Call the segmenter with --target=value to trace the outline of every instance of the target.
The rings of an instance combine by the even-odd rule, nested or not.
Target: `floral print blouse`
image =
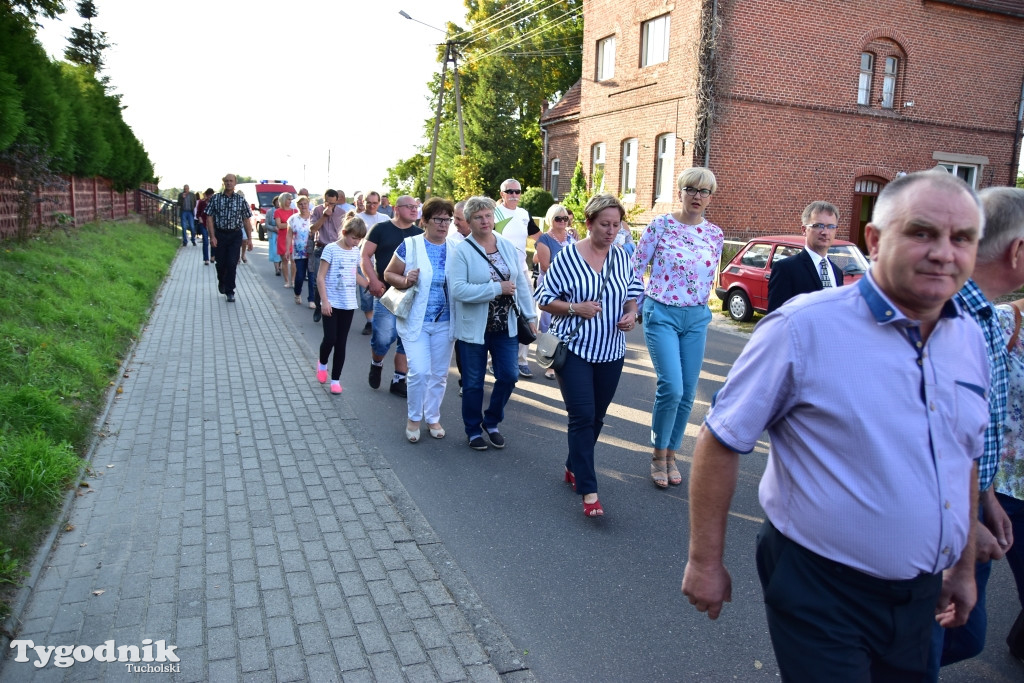
[[[677,307],[707,305],[717,272],[723,248],[724,234],[721,228],[705,220],[698,225],[686,225],[675,220],[670,213],[655,218],[647,227],[641,236],[632,260],[632,265],[638,279],[642,280],[646,267],[651,264],[651,276],[637,304],[642,305],[644,296],[648,296],[661,303]]]
[[[999,466],[994,483],[997,492],[1024,501],[1024,329],[1014,344],[1009,350],[1009,384],[1006,425],[1008,430],[1003,440],[1003,447]],[[1015,324],[1014,310],[1008,305],[1000,305],[996,307],[998,313],[1000,326],[1007,344],[1013,335]]]

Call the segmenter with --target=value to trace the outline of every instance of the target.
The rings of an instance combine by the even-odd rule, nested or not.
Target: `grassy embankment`
[[[114,383],[121,362],[146,319],[155,294],[166,275],[178,244],[167,231],[136,223],[103,223],[87,225],[68,234],[59,231],[24,244],[0,243],[0,590],[0,620],[10,611],[7,600],[21,581],[42,537],[53,524],[65,492],[73,483],[94,430],[94,421],[105,405],[106,393]]]

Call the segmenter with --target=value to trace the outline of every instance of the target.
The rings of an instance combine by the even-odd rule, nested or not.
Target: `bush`
[[[544,216],[551,205],[555,203],[554,197],[548,192],[538,187],[530,187],[523,193],[520,205],[529,212],[531,216]]]

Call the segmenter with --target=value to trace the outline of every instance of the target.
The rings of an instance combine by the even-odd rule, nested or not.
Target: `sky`
[[[411,155],[425,142],[424,121],[431,116],[427,84],[440,67],[435,46],[445,38],[442,32],[398,15],[401,9],[415,19],[443,30],[448,20],[465,26],[465,7],[462,0],[313,0],[225,2],[221,0],[94,0],[98,13],[93,30],[105,31],[112,46],[105,53],[105,73],[122,99],[124,119],[149,153],[162,189],[190,184],[191,189],[219,188],[221,178],[227,171],[263,179],[282,179],[320,194],[328,186],[346,191],[380,189],[388,167]],[[37,37],[51,57],[62,59],[71,27],[81,25],[74,0],[63,0],[69,11],[58,21],[43,20]]]

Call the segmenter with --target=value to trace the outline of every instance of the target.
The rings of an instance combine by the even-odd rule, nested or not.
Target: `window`
[[[668,61],[670,15],[664,15],[643,23],[642,28],[642,48],[641,52],[642,58],[641,67]]]
[[[600,81],[609,79],[614,76],[615,54],[615,37],[611,36],[598,41],[597,46],[597,69],[596,80]]]
[[[637,138],[626,139],[622,144],[621,179],[621,194],[631,202],[635,198],[636,188],[637,152]]]
[[[885,69],[883,79],[883,93],[881,106],[884,108],[893,108],[893,104],[895,92],[898,66],[898,59],[894,57],[887,57],[885,61]]]
[[[592,171],[591,178],[594,191],[598,193],[603,192],[605,187],[604,176],[606,149],[605,142],[593,144],[592,152]]]
[[[874,63],[874,56],[870,53],[865,52],[861,54],[860,69],[857,104],[862,105],[870,105],[872,78]]]
[[[946,162],[941,162],[938,164],[952,174],[958,176],[973,188],[976,188],[976,182],[978,167],[974,165],[952,163]]]
[[[758,269],[765,268],[768,263],[772,247],[770,244],[756,243],[749,246],[741,258],[741,265]]]
[[[657,157],[655,173],[655,202],[669,202],[673,201],[674,177],[674,168],[675,138],[674,134],[665,134],[657,138]]]
[[[549,191],[556,200],[558,197],[558,189],[560,161],[559,159],[553,159],[551,162],[551,168],[549,186]]]

